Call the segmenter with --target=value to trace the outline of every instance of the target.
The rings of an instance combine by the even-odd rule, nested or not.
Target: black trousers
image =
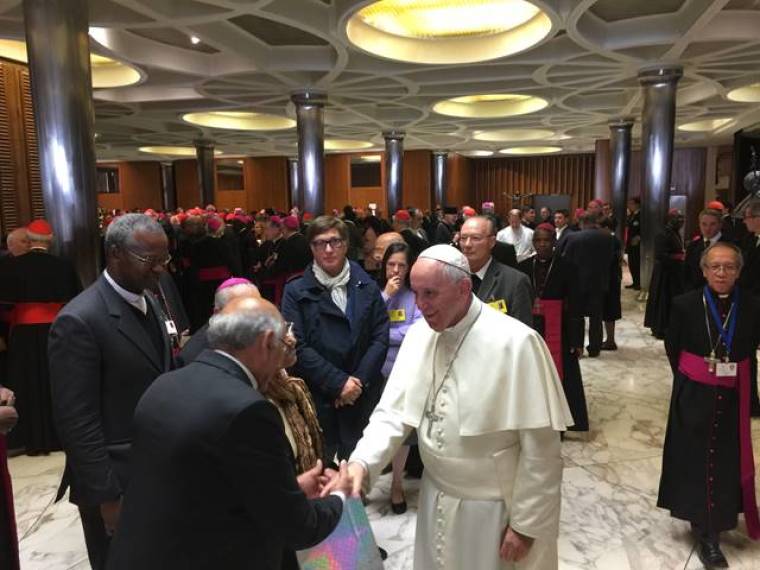
[[[108,554],[111,538],[106,533],[103,520],[101,516],[99,506],[79,506],[79,510],[83,529],[88,556],[92,570],[105,570],[107,562]]]
[[[640,246],[633,246],[629,248],[628,257],[628,261],[629,267],[632,277],[634,287],[640,288]]]

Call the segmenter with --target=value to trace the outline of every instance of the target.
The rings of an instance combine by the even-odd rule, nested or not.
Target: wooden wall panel
[[[479,206],[482,200],[477,199],[474,189],[474,176],[475,170],[478,160],[468,158],[452,152],[447,159],[447,182],[446,197],[448,205],[460,207],[466,205],[470,205],[479,211]]]
[[[247,157],[244,164],[244,179],[247,208],[252,211],[270,207],[285,212],[289,210],[288,164],[286,157]]]
[[[596,141],[595,146],[595,171],[594,198],[607,202],[612,202],[612,179],[611,148],[609,139],[601,139]]]
[[[136,162],[122,162],[119,167],[120,189],[123,196],[123,207],[128,210],[153,208],[154,209],[162,209],[162,195],[160,162],[148,161]]]
[[[205,207],[205,204],[200,204],[200,195],[197,168],[197,161],[193,159],[174,160],[175,172],[175,182],[177,194],[177,205],[185,209],[192,208],[196,206]]]
[[[215,206],[220,210],[226,209],[231,211],[238,207],[245,209],[248,207],[248,198],[245,190],[237,190],[233,191],[229,190],[221,190],[217,189],[215,193]]]
[[[479,206],[483,201],[494,201],[497,213],[505,216],[510,209],[519,205],[517,200],[512,199],[512,195],[541,194],[566,194],[572,197],[571,203],[573,208],[583,207],[593,198],[595,174],[595,154],[577,154],[516,158],[488,158],[471,160],[473,175],[473,197],[469,200]],[[455,205],[461,205],[466,202],[462,200]],[[528,203],[530,198],[523,202]]]
[[[98,193],[97,197],[98,207],[109,211],[114,210],[123,210],[123,197],[121,193]]]
[[[325,208],[327,212],[337,209],[340,211],[345,205],[350,203],[356,207],[364,207],[367,205],[360,202],[352,202],[349,197],[350,193],[350,163],[351,155],[347,154],[330,154],[325,156],[324,168],[325,200]]]
[[[403,183],[402,206],[407,207],[411,206],[428,211],[431,207],[432,173],[432,152],[428,150],[409,150],[404,152],[403,163]]]

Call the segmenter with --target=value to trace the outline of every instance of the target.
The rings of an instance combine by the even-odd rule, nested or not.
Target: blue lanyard
[[[738,309],[738,303],[739,297],[738,292],[738,288],[734,288],[732,303],[732,308],[727,329],[721,321],[714,298],[708,286],[704,286],[704,297],[708,305],[714,322],[718,331],[720,337],[724,342],[727,351],[726,356],[730,355],[732,349],[732,345],[735,333]]]

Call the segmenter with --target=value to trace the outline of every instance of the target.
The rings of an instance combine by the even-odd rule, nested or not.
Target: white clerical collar
[[[472,323],[476,320],[480,313],[482,303],[477,298],[474,294],[471,297],[470,305],[464,317],[458,322],[452,326],[444,330],[441,334],[445,334],[449,338],[453,337],[455,338],[465,333],[469,328]]]
[[[139,310],[143,315],[147,315],[147,303],[144,294],[136,294],[125,289],[118,284],[110,275],[107,270],[104,270],[103,274],[106,280],[116,292],[121,297],[129,304]]]
[[[224,356],[232,361],[241,368],[244,373],[245,373],[251,384],[258,391],[258,386],[257,382],[255,378],[249,369],[241,361],[230,354],[222,350],[216,349],[215,352],[219,354]]]
[[[491,256],[479,271],[478,271],[474,274],[481,279],[481,281],[484,279],[485,275],[493,260],[493,257]]]

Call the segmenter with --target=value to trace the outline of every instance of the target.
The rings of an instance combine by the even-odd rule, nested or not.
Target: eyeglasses
[[[316,239],[311,242],[311,245],[316,249],[320,251],[324,251],[327,247],[329,245],[331,249],[335,250],[343,247],[345,240],[341,238],[332,238],[326,240],[320,239]]]
[[[171,256],[167,256],[163,258],[158,259],[153,257],[145,257],[138,254],[128,248],[124,249],[137,260],[141,263],[145,265],[150,267],[161,266],[167,266],[171,261]]]
[[[478,244],[493,236],[493,234],[487,236],[475,235],[464,235],[460,236],[460,243],[466,243],[469,241],[474,244]]]
[[[724,265],[720,264],[711,264],[706,266],[709,271],[715,274],[719,273],[722,269],[726,274],[731,274],[736,273],[739,269],[738,265],[728,264]]]
[[[278,339],[286,346],[284,347],[288,350],[295,348],[295,346],[290,339],[292,339],[294,323],[292,322],[284,322],[283,327],[285,331],[283,335]]]

